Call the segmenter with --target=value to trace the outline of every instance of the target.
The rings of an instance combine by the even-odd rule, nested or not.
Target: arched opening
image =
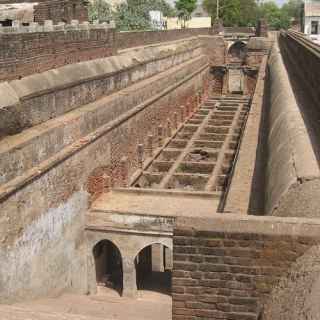
[[[123,288],[123,276],[122,261],[121,254],[119,250],[111,241],[107,240],[103,240],[97,243],[93,249],[93,254],[95,263],[96,275],[96,280],[98,286],[110,288],[116,290],[121,296]]]
[[[137,286],[137,290],[153,291],[169,295],[171,295],[171,287],[172,265],[172,250],[169,248],[161,244],[153,244],[146,247],[140,251],[137,255],[135,259]]]
[[[247,51],[247,47],[245,43],[240,41],[237,41],[231,45],[228,51],[228,54],[229,62],[240,62],[244,61]]]

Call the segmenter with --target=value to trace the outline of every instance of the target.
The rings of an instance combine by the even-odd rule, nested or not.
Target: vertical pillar
[[[178,116],[177,112],[174,112],[174,129],[176,130],[178,127]]]
[[[159,126],[158,127],[157,133],[158,137],[158,146],[160,147],[162,146],[163,134],[163,127],[161,125]]]
[[[144,148],[143,144],[138,144],[137,150],[138,166],[141,170],[143,167],[143,162],[144,152]]]
[[[180,107],[181,120],[182,124],[185,120],[185,107],[183,106]]]
[[[154,244],[150,247],[152,247],[152,271],[157,272],[163,272],[164,270],[164,246],[160,244]]]
[[[164,258],[165,262],[164,260],[165,269],[168,270],[172,270],[173,268],[173,263],[172,250],[167,247],[164,247]]]
[[[136,274],[136,270],[134,260],[134,258],[130,257],[123,257],[123,262],[122,260],[123,268],[123,289],[122,296],[125,297],[136,298],[137,296]]]
[[[127,187],[128,185],[128,162],[126,157],[122,157],[120,161],[120,171],[121,187]]]
[[[201,91],[199,91],[197,95],[197,108],[200,108],[202,102],[201,99],[202,99],[201,95]]]
[[[152,157],[153,153],[153,135],[149,134],[151,135],[148,135],[147,140],[147,146],[146,150],[147,154],[148,157]]]
[[[228,93],[228,75],[229,73],[227,69],[223,76],[223,79],[222,84],[223,82],[222,90],[222,94],[225,95]]]
[[[171,122],[170,119],[167,119],[167,137],[170,138],[172,134]]]

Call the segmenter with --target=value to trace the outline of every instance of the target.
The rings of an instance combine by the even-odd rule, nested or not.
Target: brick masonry
[[[287,218],[243,217],[236,215],[229,214],[222,216],[217,216],[210,219],[178,219],[174,232],[173,245],[174,260],[172,286],[173,308],[173,320],[218,319],[257,320],[273,289],[282,277],[286,276],[292,264],[312,246],[319,243],[319,221],[297,220]]]
[[[110,56],[116,53],[115,40],[115,29],[98,27],[87,30],[69,30],[29,33],[25,32],[17,33],[0,33],[0,81],[16,79],[29,75],[60,67],[64,65]]]
[[[12,0],[14,1],[6,0],[1,0],[0,4],[5,4],[27,2],[34,2],[38,3],[34,9],[34,21],[43,24],[45,20],[52,20],[56,23],[63,21],[63,22],[70,23],[74,19],[81,21],[88,21],[88,13],[85,1],[81,0],[44,0],[32,1],[34,0]]]
[[[34,32],[26,32],[22,29],[17,32],[0,32],[0,81],[18,79],[30,75],[43,72],[48,70],[83,61],[87,61],[110,56],[117,54],[118,49],[122,49],[139,46],[183,39],[197,35],[209,34],[210,28],[204,28],[180,30],[136,32],[116,32],[112,28],[94,25],[89,27],[85,26],[81,27],[66,27],[62,30]],[[211,55],[211,57],[218,55],[214,51]]]
[[[123,49],[133,47],[148,45],[160,42],[172,41],[186,38],[199,35],[209,35],[211,28],[193,28],[191,29],[179,29],[163,31],[153,31],[119,32],[117,35],[117,43],[119,49]]]

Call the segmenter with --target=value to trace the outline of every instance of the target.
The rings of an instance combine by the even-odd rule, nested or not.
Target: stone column
[[[134,262],[134,258],[130,257],[123,257],[123,262],[122,260],[123,266],[123,289],[122,296],[125,297],[136,298],[137,296],[136,274],[136,270]]]
[[[222,84],[223,82],[222,91],[222,95],[226,95],[228,92],[228,84],[229,72],[227,69],[226,72],[225,72],[223,77],[223,81]]]
[[[172,270],[173,268],[173,263],[172,250],[167,247],[164,247],[165,266],[165,270],[166,269]]]
[[[152,271],[159,272],[163,272],[164,270],[164,246],[160,244],[154,244],[150,247],[152,247]]]

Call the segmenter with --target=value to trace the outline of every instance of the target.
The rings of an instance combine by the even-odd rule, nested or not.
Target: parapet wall
[[[18,79],[33,74],[60,67],[64,65],[110,56],[117,53],[117,49],[115,43],[115,29],[107,25],[91,25],[87,23],[69,25],[61,24],[56,26],[49,23],[44,26],[34,24],[28,27],[0,27],[0,81],[7,80]]]
[[[119,32],[117,35],[117,39],[118,49],[123,49],[153,44],[161,42],[173,41],[199,35],[209,35],[212,28],[193,28],[191,29],[178,29],[162,31],[141,31]]]
[[[117,55],[118,49],[122,49],[183,39],[198,35],[208,35],[211,28],[185,29],[162,31],[128,32],[115,32],[114,24],[94,24],[92,25],[87,22],[83,22],[79,24],[79,20],[72,20],[72,24],[53,24],[54,21],[48,20],[42,25],[35,23],[27,27],[15,24],[13,27],[0,27],[0,81],[18,79],[32,74],[39,73],[73,63],[107,57],[113,55]]]
[[[178,218],[174,231],[173,246],[174,256],[172,286],[173,308],[173,320],[218,319],[235,319],[252,320],[261,319],[264,307],[268,303],[271,293],[281,279],[285,278],[292,265],[309,249],[319,244],[320,225],[318,220],[268,217],[258,217],[227,214],[223,215],[216,215],[209,219],[193,218],[188,219]],[[281,319],[277,313],[277,317],[266,319]],[[283,309],[292,307],[286,304]]]
[[[26,128],[34,126],[65,113],[87,103],[93,102],[103,96],[111,93],[143,79],[170,68],[187,60],[201,54],[202,48],[201,42],[196,38],[178,43],[152,47],[122,54],[117,56],[74,64],[26,77],[22,79],[0,84],[0,89],[3,93],[1,97],[0,122],[0,131],[3,135],[17,133]]]
[[[318,196],[320,191],[320,175],[318,161],[313,145],[312,136],[310,133],[310,123],[307,122],[303,108],[309,108],[309,105],[303,105],[297,99],[297,93],[299,89],[295,86],[295,94],[293,91],[293,83],[284,64],[284,60],[288,56],[282,56],[277,43],[274,44],[269,61],[269,69],[268,80],[270,88],[270,109],[267,110],[269,127],[267,142],[267,150],[268,158],[266,172],[266,188],[265,195],[266,213],[281,216],[319,216]],[[310,69],[310,75],[313,74],[313,69]],[[300,72],[305,74],[305,70]]]

